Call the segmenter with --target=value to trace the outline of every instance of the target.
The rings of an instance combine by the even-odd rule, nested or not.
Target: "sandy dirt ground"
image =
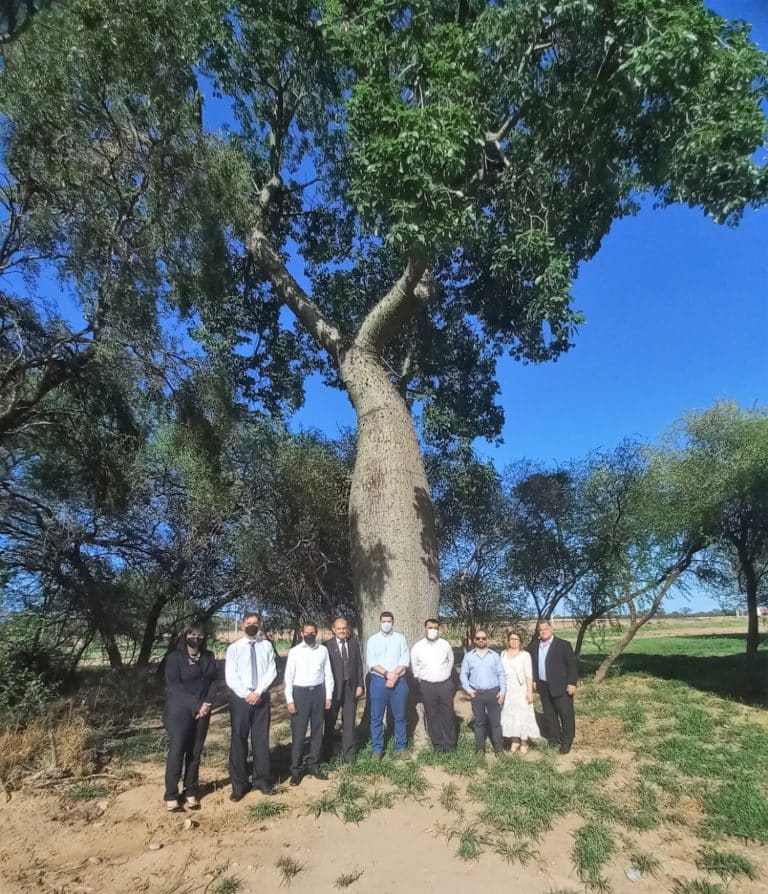
[[[283,777],[276,800],[288,808],[280,817],[253,821],[248,809],[265,797],[253,792],[237,805],[230,802],[226,766],[229,726],[226,710],[213,718],[209,742],[212,748],[203,765],[202,778],[206,791],[201,812],[167,815],[162,804],[162,761],[109,767],[119,775],[136,774],[110,786],[110,793],[102,799],[74,802],[51,789],[38,793],[18,792],[0,807],[0,889],[1,894],[132,894],[139,891],[160,894],[213,894],[224,876],[238,880],[240,892],[275,892],[288,890],[275,864],[283,856],[290,856],[303,866],[290,885],[290,892],[333,892],[342,873],[362,873],[346,890],[360,894],[420,894],[433,891],[543,894],[560,890],[583,892],[570,858],[573,832],[583,821],[575,816],[566,817],[539,841],[537,857],[525,866],[507,864],[495,853],[484,853],[477,862],[461,862],[444,829],[457,825],[457,817],[439,806],[440,787],[451,780],[463,791],[467,781],[431,767],[424,770],[432,788],[418,800],[397,801],[392,808],[377,811],[356,826],[329,814],[316,818],[307,805],[334,785],[307,777],[299,788],[288,788]],[[663,867],[658,877],[631,883],[626,877],[627,857],[616,856],[605,872],[615,894],[671,891],[677,878],[701,878],[693,863],[700,844],[685,824],[627,836],[635,846],[658,857]],[[609,756],[620,766],[611,783],[630,773],[634,754],[617,750],[608,729],[599,728],[600,721],[582,722],[574,751],[560,759],[565,767],[592,757]],[[768,879],[768,847],[733,844],[761,868],[762,880]],[[768,892],[768,882],[730,883],[727,894]],[[273,729],[281,739],[285,730],[284,708],[273,712]],[[466,717],[469,708],[459,695],[456,708]],[[695,800],[690,799],[691,827],[697,821]],[[534,761],[540,759],[533,751],[524,759]]]

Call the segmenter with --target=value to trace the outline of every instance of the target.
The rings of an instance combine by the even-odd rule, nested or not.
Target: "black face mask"
[[[197,648],[201,645],[203,641],[203,637],[190,636],[186,638],[186,645],[193,649]]]
[[[309,646],[314,646],[316,639],[317,633],[313,633],[311,634],[306,634],[303,638],[305,643]]]
[[[258,634],[259,630],[259,626],[254,624],[250,624],[245,626],[244,630],[246,635],[250,637],[255,638]]]

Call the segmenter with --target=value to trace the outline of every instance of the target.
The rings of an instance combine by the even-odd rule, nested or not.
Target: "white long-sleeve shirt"
[[[252,640],[244,636],[230,645],[227,649],[225,663],[225,680],[228,687],[240,698],[245,698],[250,692],[255,691],[261,694],[267,691],[274,681],[277,675],[273,643],[266,639]],[[250,642],[254,642],[257,667],[257,679],[255,689],[252,685],[251,648]]]
[[[427,682],[443,682],[449,678],[454,666],[454,655],[452,647],[445,639],[439,638],[433,641],[423,638],[413,645],[411,652],[411,665],[413,674],[416,679]]]
[[[293,686],[306,687],[324,684],[325,688],[325,700],[331,699],[334,691],[334,681],[329,653],[326,647],[319,643],[311,647],[302,642],[289,649],[284,676],[284,692],[287,705],[293,703]]]

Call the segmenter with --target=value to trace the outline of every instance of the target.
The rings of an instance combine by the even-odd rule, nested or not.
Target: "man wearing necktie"
[[[345,763],[353,763],[356,755],[356,724],[357,702],[364,694],[364,674],[361,650],[359,640],[349,632],[349,624],[345,618],[341,617],[334,620],[331,628],[333,636],[324,643],[330,657],[334,681],[334,687],[330,710],[326,711],[325,724],[324,749],[326,760],[333,758],[335,726],[340,708],[342,713],[342,753]]]
[[[257,613],[249,612],[242,618],[244,636],[230,645],[227,650],[225,664],[225,680],[233,695],[230,700],[231,738],[229,769],[232,786],[231,800],[240,801],[249,788],[247,774],[248,739],[250,735],[253,758],[253,788],[267,795],[275,794],[270,783],[269,732],[271,714],[269,689],[276,677],[276,667],[273,644],[260,634],[261,618]]]

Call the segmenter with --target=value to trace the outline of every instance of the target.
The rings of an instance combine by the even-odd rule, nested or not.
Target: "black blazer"
[[[214,654],[210,651],[204,651],[197,663],[190,662],[185,647],[183,650],[175,649],[168,653],[165,666],[166,694],[166,712],[185,711],[197,713],[203,702],[213,703],[217,689],[218,671]]]
[[[356,687],[364,687],[364,670],[360,645],[357,637],[350,635],[347,640],[349,659],[350,686]],[[334,680],[334,698],[340,698],[343,679],[343,660],[336,637],[332,637],[323,643],[329,652]]]
[[[576,685],[578,681],[578,662],[570,643],[566,640],[553,636],[546,658],[546,664],[547,682],[551,695],[557,697],[565,694],[567,685]],[[538,660],[539,639],[530,646],[533,668],[533,679],[535,683],[539,683]]]

